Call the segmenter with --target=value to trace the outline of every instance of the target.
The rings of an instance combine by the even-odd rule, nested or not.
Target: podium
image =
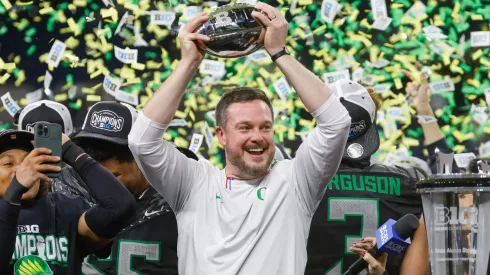
[[[443,173],[434,175],[417,183],[417,193],[421,194],[425,222],[428,239],[430,257],[431,275],[487,275],[489,270],[490,240],[490,173],[480,170],[480,174],[457,174],[449,173],[452,162],[452,158],[439,154],[438,173]],[[482,163],[481,167],[487,164]],[[449,171],[444,172],[444,168]]]

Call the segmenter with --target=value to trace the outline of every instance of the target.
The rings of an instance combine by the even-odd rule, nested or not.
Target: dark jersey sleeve
[[[61,193],[68,195],[72,195],[78,196],[82,198],[91,206],[95,205],[97,203],[93,196],[89,193],[87,185],[85,183],[71,166],[66,166],[61,170],[60,177],[54,179],[52,186],[52,192],[56,192]]]
[[[76,261],[85,257],[90,254],[95,254],[101,257],[107,257],[110,253],[110,245],[108,245],[102,249],[98,250],[93,250],[88,241],[78,233],[78,225],[81,215],[91,207],[83,198],[76,196],[57,193],[50,194],[56,202],[58,215],[68,226],[67,230],[69,233],[70,238],[69,243],[70,243],[69,252],[70,258],[74,259],[69,261]]]
[[[19,215],[21,207],[19,206],[10,204],[9,202],[2,198],[0,200],[0,274],[7,274],[9,267],[10,260],[14,251],[15,240],[17,233],[17,222]]]
[[[160,195],[156,194],[156,198],[148,204],[144,202],[138,202],[139,207],[138,212],[127,227],[114,239],[110,257],[97,257],[90,255],[87,262],[83,268],[85,274],[126,274],[132,271],[142,274],[155,275],[159,274],[170,275],[178,274],[177,267],[177,224],[175,216],[167,203],[161,204],[163,200]]]
[[[396,220],[409,213],[420,216],[422,212],[421,198],[416,194],[415,183],[424,176],[415,168],[394,167],[381,165],[373,165],[365,169],[341,168],[330,182],[326,192],[312,220],[307,248],[308,254],[308,260],[305,275],[336,275],[343,274],[353,262],[357,260],[359,256],[349,251],[350,246],[364,237],[374,237],[376,230],[389,219]],[[389,274],[399,274],[399,269],[403,256],[397,257],[388,256],[387,270]]]

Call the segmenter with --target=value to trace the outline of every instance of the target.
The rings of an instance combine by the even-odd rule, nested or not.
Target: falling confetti
[[[277,7],[286,17],[289,23],[288,47],[293,55],[328,84],[340,78],[348,78],[373,88],[383,100],[377,119],[382,145],[375,157],[381,161],[401,147],[409,155],[423,156],[423,137],[418,118],[404,91],[407,81],[400,70],[417,71],[416,62],[420,63],[424,71],[430,72],[431,104],[449,144],[457,153],[485,151],[490,134],[489,110],[490,96],[490,0],[446,1],[349,1],[343,0],[335,1],[281,0],[268,2]],[[170,74],[180,58],[180,51],[177,36],[179,29],[195,14],[201,11],[210,12],[219,5],[227,4],[231,1],[148,1],[119,0],[115,1],[16,1],[0,0],[0,73],[1,97],[8,91],[14,104],[22,106],[37,100],[49,98],[65,103],[75,116],[99,100],[116,100],[132,104],[141,109]],[[223,164],[222,150],[214,135],[215,128],[214,109],[222,93],[238,86],[256,87],[265,91],[273,103],[276,116],[275,141],[284,144],[292,154],[315,124],[292,88],[276,66],[270,60],[266,52],[262,50],[248,56],[235,59],[222,59],[207,55],[198,73],[189,85],[172,127],[163,137],[185,147],[193,147],[192,138],[203,132],[207,145],[194,148],[217,165]],[[0,106],[0,129],[13,127],[9,111]],[[257,1],[236,1],[253,4]]]

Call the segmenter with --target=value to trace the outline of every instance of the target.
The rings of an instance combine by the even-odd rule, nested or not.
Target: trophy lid
[[[425,179],[419,181],[416,185],[416,189],[435,188],[450,188],[459,187],[463,188],[474,187],[486,187],[490,188],[490,174],[471,174],[453,173],[451,174],[437,174]]]

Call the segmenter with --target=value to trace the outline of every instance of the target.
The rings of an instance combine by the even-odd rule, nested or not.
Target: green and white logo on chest
[[[260,200],[264,200],[265,198],[265,192],[267,188],[265,187],[261,187],[257,189],[257,198]]]
[[[52,275],[53,273],[50,268],[46,261],[39,257],[34,255],[29,255],[21,258],[15,263],[14,268],[14,275]]]

